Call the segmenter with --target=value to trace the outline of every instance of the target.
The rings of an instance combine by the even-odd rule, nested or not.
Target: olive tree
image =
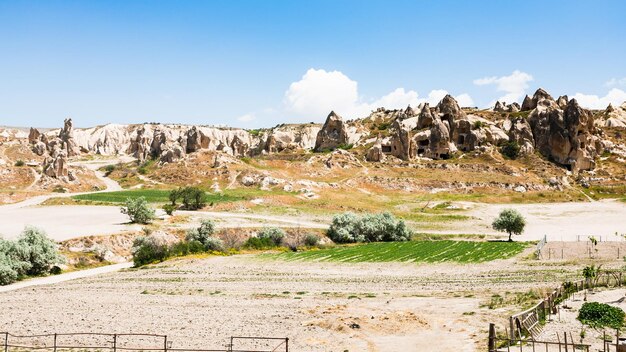
[[[508,241],[512,241],[512,234],[519,235],[523,233],[526,223],[525,218],[517,211],[513,209],[506,209],[499,213],[497,218],[493,221],[492,226],[495,230],[503,232],[507,232],[509,235]]]
[[[219,238],[213,237],[215,230],[215,224],[212,220],[208,219],[203,219],[199,227],[191,229],[187,232],[186,239],[189,242],[196,241],[202,244],[206,250],[219,251],[224,250],[224,244]]]
[[[155,211],[148,204],[145,197],[140,197],[136,198],[127,198],[126,202],[121,208],[121,213],[128,215],[132,223],[149,224],[155,217]]]

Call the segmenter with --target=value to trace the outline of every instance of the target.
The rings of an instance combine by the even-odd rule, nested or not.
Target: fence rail
[[[289,339],[276,337],[244,336],[231,336],[226,348],[217,349],[197,348],[184,348],[174,347],[172,342],[167,335],[128,333],[115,334],[101,333],[53,333],[29,335],[19,335],[6,332],[0,332],[2,343],[2,352],[30,350],[54,351],[52,352],[77,350],[86,351],[94,350],[99,351],[105,350],[110,351],[151,351],[212,352],[289,352]]]

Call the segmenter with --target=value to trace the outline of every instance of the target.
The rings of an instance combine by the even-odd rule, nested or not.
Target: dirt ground
[[[496,293],[526,291],[532,288],[546,289],[577,273],[578,267],[563,265],[556,270],[539,263],[516,259],[469,265],[446,264],[424,265],[395,263],[375,264],[349,264],[284,262],[242,255],[236,256],[173,260],[147,269],[134,269],[45,286],[36,286],[0,294],[0,329],[26,334],[81,331],[155,333],[168,335],[176,347],[222,347],[230,335],[288,336],[294,351],[482,351],[489,322],[502,320],[512,307],[487,307],[491,296]]]

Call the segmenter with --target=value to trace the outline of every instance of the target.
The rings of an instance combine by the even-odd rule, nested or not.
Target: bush
[[[35,227],[27,226],[18,239],[18,244],[26,248],[27,250],[27,260],[30,264],[30,268],[26,271],[28,275],[40,275],[48,273],[53,265],[56,264],[63,263],[64,259],[58,252],[55,243],[47,237],[44,231]]]
[[[162,207],[164,211],[165,211],[167,215],[173,215],[174,211],[176,210],[176,206],[171,204],[164,204]]]
[[[0,285],[6,285],[21,279],[29,275],[41,275],[50,273],[55,264],[59,264],[64,262],[64,258],[60,256],[56,248],[56,244],[52,240],[48,239],[42,230],[32,227],[26,227],[20,236],[17,241],[9,241],[0,239]]]
[[[272,239],[268,238],[251,237],[244,243],[243,247],[247,249],[256,249],[261,250],[275,248],[276,246]]]
[[[203,208],[206,204],[206,193],[202,190],[196,187],[186,187],[180,188],[171,191],[168,197],[172,204],[172,205],[176,205],[176,203],[180,198],[184,209],[189,210],[195,210]]]
[[[213,237],[209,237],[205,242],[204,245],[204,249],[207,251],[215,251],[222,252],[225,250],[223,241],[221,239]]]
[[[335,216],[328,231],[328,235],[330,239],[337,243],[374,242],[409,241],[413,233],[407,227],[404,221],[396,219],[391,213],[370,214],[360,217],[351,213],[344,213]]]
[[[518,143],[515,141],[510,141],[506,143],[501,147],[501,154],[510,159],[516,159],[519,155],[520,151],[520,147]]]
[[[473,129],[481,129],[479,128],[485,127],[485,123],[483,121],[477,120],[473,123]]]
[[[582,305],[577,318],[582,323],[590,326],[594,328],[598,328],[609,327],[615,329],[621,329],[624,325],[625,313],[621,308],[612,306],[611,305],[595,302],[587,302]]]
[[[269,227],[267,228],[263,228],[259,233],[257,237],[261,239],[270,239],[272,243],[276,246],[282,245],[281,244],[285,236],[285,232],[282,229],[274,227]]]
[[[116,169],[116,166],[112,164],[108,165],[107,164],[104,168],[106,178],[107,177]]]
[[[145,197],[140,197],[136,198],[127,198],[125,205],[121,207],[121,213],[128,215],[132,223],[149,224],[155,217],[155,211],[148,204]]]
[[[201,253],[205,251],[204,245],[197,241],[192,241],[188,242],[184,241],[180,241],[169,248],[168,252],[168,256],[170,257],[183,256],[191,254]]]
[[[137,267],[147,264],[163,261],[168,258],[170,252],[168,244],[154,236],[142,236],[135,239],[132,250],[134,266]]]
[[[25,165],[25,162],[22,160],[18,160],[15,162],[15,166],[17,167],[21,167]]]
[[[313,247],[317,246],[319,243],[320,239],[317,235],[313,234],[307,234],[304,239],[304,243],[306,246]]]

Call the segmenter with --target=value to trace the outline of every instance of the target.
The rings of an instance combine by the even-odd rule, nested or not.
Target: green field
[[[428,263],[445,262],[474,263],[509,258],[522,252],[529,244],[518,242],[485,242],[463,241],[442,240],[435,241],[388,242],[338,246],[332,248],[297,252],[287,252],[276,254],[263,254],[262,257],[291,261],[325,261],[354,263],[361,262],[424,262]]]
[[[120,191],[95,193],[73,196],[72,199],[78,200],[99,202],[120,203],[125,202],[127,198],[145,197],[148,202],[153,203],[168,203],[169,201],[168,196],[171,190],[145,189],[138,189],[136,190],[126,190]],[[244,199],[240,196],[236,195],[231,195],[227,193],[223,194],[217,194],[207,193],[206,196],[207,203],[214,203],[236,201]]]

